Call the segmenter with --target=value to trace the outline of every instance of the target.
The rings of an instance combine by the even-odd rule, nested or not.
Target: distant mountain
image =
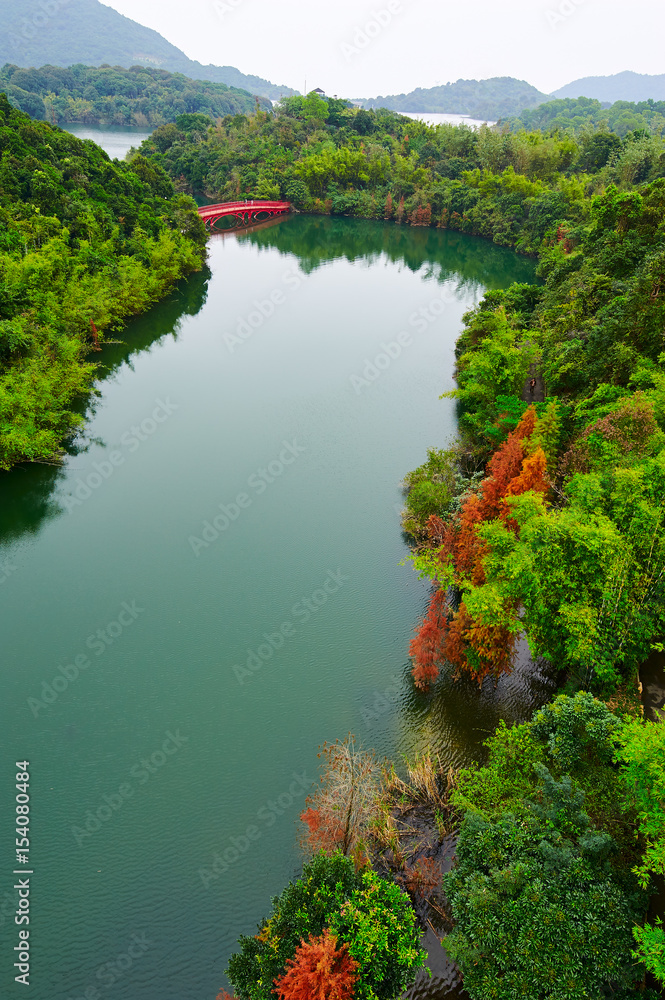
[[[409,93],[364,100],[356,102],[369,109],[382,107],[401,112],[462,114],[481,120],[494,120],[516,114],[527,108],[531,108],[547,100],[547,96],[526,82],[509,77],[499,77],[480,81],[474,80],[463,80],[427,89],[419,88]]]
[[[128,68],[134,65],[145,65],[180,73],[192,79],[221,83],[274,99],[295,93],[291,88],[275,85],[257,76],[247,75],[232,67],[206,66],[190,59],[179,49],[153,30],[143,26],[95,0],[0,0],[0,66],[8,63],[23,67],[39,67],[47,64],[64,67],[80,64],[95,66],[106,64]]]
[[[640,74],[630,71],[627,71],[610,76],[590,77],[577,80],[555,91],[551,96],[557,98],[570,98],[587,97],[611,104],[619,101],[638,102],[651,100],[658,101],[665,100],[665,75],[652,75]]]

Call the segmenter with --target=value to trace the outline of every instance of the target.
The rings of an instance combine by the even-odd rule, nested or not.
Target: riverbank
[[[454,402],[434,402],[452,382],[455,336],[486,288],[493,290],[459,357],[481,349],[503,370],[503,353],[520,368],[525,324],[529,343],[539,348],[541,289],[501,295],[512,279],[531,286],[530,260],[462,234],[340,218],[299,216],[276,227],[209,243],[213,281],[193,279],[122,334],[137,350],[108,344],[100,354],[126,361],[107,384],[77,449],[57,470],[31,465],[3,477],[3,538],[10,571],[2,579],[7,658],[5,731],[14,746],[34,717],[29,704],[101,631],[104,654],[43,708],[29,737],[42,762],[43,790],[55,789],[41,816],[45,863],[55,872],[73,852],[69,815],[95,831],[73,854],[78,897],[71,901],[56,882],[45,888],[38,930],[54,1000],[85,991],[105,950],[120,955],[129,914],[138,925],[148,912],[161,914],[139,986],[147,1000],[178,1000],[187,989],[212,994],[238,932],[249,932],[298,864],[292,833],[304,788],[315,774],[314,748],[324,734],[355,730],[393,759],[437,748],[461,768],[474,761],[501,719],[523,722],[540,703],[541,689],[519,684],[516,671],[480,689],[471,677],[440,676],[429,697],[412,689],[405,654],[410,632],[427,599],[422,585],[398,562],[407,552],[399,535],[400,477],[431,442],[447,444],[455,428]],[[490,415],[479,423],[478,472],[525,414],[493,396],[494,384],[478,358],[463,388],[480,399]],[[581,482],[589,504],[608,483],[626,487],[610,499],[618,506],[641,485],[659,487],[657,465],[642,473],[639,462]],[[578,419],[604,420],[622,396],[595,398],[600,414],[570,388],[565,433],[579,433]],[[136,765],[151,777],[110,821],[97,789],[112,794]],[[603,248],[635,236],[648,244],[649,219],[618,213],[613,233],[608,212]],[[238,347],[229,340],[276,288],[290,291],[283,304]],[[356,392],[355,381],[402,331],[413,332],[408,349]],[[266,486],[227,528],[219,516],[257,477]],[[131,629],[118,633],[121,602],[135,599],[141,614]],[[560,268],[576,278],[573,237],[562,239]],[[586,273],[574,288],[603,299],[602,276]],[[166,731],[193,741],[165,760]],[[285,444],[305,448],[291,468],[280,462]],[[646,316],[656,329],[658,297],[648,285]],[[115,452],[124,460],[106,480],[100,471]],[[207,547],[194,556],[188,539],[205,531]],[[30,613],[38,597],[46,612],[35,631]],[[168,421],[152,419],[159,398],[171,408]],[[77,956],[62,950],[63,926],[76,942]],[[332,570],[343,585],[333,595],[322,589]],[[133,1000],[137,979],[116,986]],[[266,426],[275,433],[275,452],[266,452]],[[139,766],[155,755],[154,773]],[[559,553],[550,572],[568,563]]]
[[[652,650],[662,650],[665,544],[662,532],[665,440],[663,357],[656,334],[663,317],[658,297],[662,268],[661,220],[665,185],[661,179],[631,195],[611,190],[591,202],[588,226],[572,233],[560,227],[557,244],[541,254],[544,289],[520,287],[489,297],[471,314],[457,348],[459,388],[448,394],[459,399],[461,435],[457,445],[446,452],[430,451],[427,463],[408,477],[405,523],[419,542],[413,564],[435,583],[429,609],[411,647],[416,685],[425,690],[437,680],[440,663],[483,684],[512,672],[515,638],[525,631],[532,650],[558,666],[566,691],[553,711],[563,719],[567,694],[588,699],[588,711],[602,714],[617,734],[608,746],[606,763],[619,762],[627,775],[640,763],[641,794],[631,788],[620,818],[596,813],[595,823],[616,835],[616,821],[624,824],[624,844],[639,836],[639,854],[626,860],[627,870],[640,871],[640,886],[659,885],[665,814],[653,801],[665,745],[661,723],[644,722],[638,700],[638,671]],[[450,941],[475,999],[498,995],[488,988],[504,964],[498,939],[485,941],[477,896],[483,852],[473,854],[484,837],[499,837],[515,804],[508,780],[503,793],[485,800],[494,811],[488,819],[486,804],[466,798],[465,856],[446,883],[457,924]],[[629,917],[645,967],[663,983],[665,940],[659,926],[643,924],[646,901]],[[560,766],[555,780],[543,771],[534,811],[545,816],[543,801],[562,802],[571,787]],[[537,371],[547,389],[543,402],[524,401],[523,385]],[[618,713],[629,711],[636,719],[622,729],[618,718],[584,692],[593,692]],[[539,975],[554,975],[552,962],[569,961],[561,941]],[[662,701],[657,682],[649,684],[649,665],[644,666],[647,703]],[[634,942],[630,934],[618,948],[627,969]],[[521,852],[505,847],[503,863],[516,862]],[[489,948],[482,972],[472,955]],[[516,946],[515,933],[505,926],[507,946]],[[594,815],[592,787],[582,797]],[[621,297],[609,280],[622,275]],[[533,977],[542,963],[534,957],[529,966]],[[499,731],[493,741],[505,741],[509,733]],[[498,788],[507,780],[497,771]]]
[[[139,157],[130,164],[112,163],[101,149],[14,110],[0,94],[0,122],[12,148],[2,156],[4,173],[0,178],[0,212],[5,226],[0,263],[6,293],[0,330],[0,357],[2,361],[0,420],[0,470],[23,461],[57,461],[64,444],[81,424],[75,403],[92,389],[96,366],[89,353],[97,351],[104,336],[163,297],[180,278],[202,268],[206,257],[205,231],[192,199],[178,194],[164,172]]]
[[[654,615],[662,592],[651,587],[663,556],[657,513],[662,494],[654,484],[640,495],[656,506],[645,588],[636,584],[637,604],[615,602],[612,613],[627,616],[612,663],[597,636],[578,650],[594,657],[591,666],[573,660],[571,634],[565,639],[569,658],[551,658],[566,679],[567,691],[527,723],[510,729],[501,724],[489,744],[489,766],[461,773],[461,790],[445,794],[465,814],[457,863],[444,879],[454,923],[448,944],[461,966],[474,999],[492,996],[502,978],[542,984],[565,975],[575,954],[571,996],[587,997],[610,982],[629,986],[635,975],[632,954],[635,930],[647,968],[657,972],[659,959],[641,930],[648,903],[630,872],[641,862],[657,873],[658,862],[648,861],[648,824],[632,786],[635,758],[655,740],[652,768],[658,759],[660,735],[638,720],[626,724],[584,689],[594,686],[618,712],[638,711],[636,667],[642,654],[659,634]],[[505,577],[496,573],[524,539],[530,519],[552,517],[557,532],[529,535],[527,557],[536,544],[548,575],[557,566],[556,589],[547,592],[549,633],[530,633],[531,648],[557,628],[574,627],[575,617],[560,612],[567,572],[579,603],[579,579],[587,581],[585,627],[588,636],[599,565],[617,576],[611,550],[621,553],[624,574],[645,572],[635,537],[629,534],[634,565],[629,566],[627,545],[616,538],[626,522],[616,519],[613,539],[607,507],[579,528],[565,508],[567,496],[580,497],[584,478],[614,465],[629,471],[633,491],[641,476],[658,475],[658,464],[639,470],[659,453],[665,440],[656,418],[659,396],[641,390],[636,403],[617,387],[601,417],[591,409],[591,427],[605,437],[608,449],[584,452],[584,464],[572,465],[576,488],[570,486],[570,456],[556,477],[559,462],[590,436],[570,418],[578,410],[589,420],[584,391],[597,401],[594,383],[564,397],[531,404],[522,398],[525,381],[543,362],[545,347],[527,318],[557,295],[558,283],[551,281],[543,288],[522,286],[488,296],[468,321],[458,349],[462,439],[454,449],[434,454],[408,485],[407,508],[427,539],[415,558],[416,567],[437,581],[430,611],[412,647],[417,682],[422,688],[435,681],[439,662],[482,683],[483,687],[513,673],[515,637],[544,613],[531,592],[531,605],[518,590],[508,591],[503,620],[495,597]],[[445,922],[445,903],[436,901],[445,839],[431,802],[417,809],[400,783],[401,800],[393,804],[389,791],[380,796],[382,819],[366,823],[371,843],[383,837],[387,851],[369,854],[374,868],[405,886],[427,927],[425,900],[417,897],[428,884]],[[512,864],[527,864],[530,872],[518,904],[523,912],[517,930],[509,924],[501,892],[492,905],[503,945],[485,937],[474,881],[503,879]],[[326,821],[326,784],[333,779],[324,769],[323,789],[314,794],[303,817],[310,829],[310,849],[336,847],[335,821]],[[517,940],[520,933],[547,938],[548,906],[563,907],[570,923],[535,953]],[[590,917],[575,895],[581,883],[585,895],[604,899],[592,915],[603,931],[579,939],[576,923]],[[456,974],[436,943],[437,927],[432,923],[431,960],[443,973],[433,995],[449,992]],[[562,854],[551,871],[537,856],[547,835],[553,855],[563,848],[579,859],[576,877],[569,883]],[[524,556],[511,564],[518,585],[539,567]],[[539,910],[529,895],[530,879],[548,884]],[[484,859],[507,830],[510,835],[488,873]],[[515,844],[513,813],[532,817]],[[641,636],[630,632],[641,611],[652,629]],[[612,413],[618,413],[622,449],[615,448]],[[587,244],[578,262],[592,270],[595,262]],[[560,809],[570,813],[566,829],[557,826]],[[591,829],[599,847],[597,855],[587,847]],[[429,995],[421,974],[415,991]],[[609,912],[621,912],[616,924],[606,923]],[[455,603],[448,603],[451,584],[458,590]],[[603,865],[614,851],[611,875]],[[597,562],[584,569],[590,550]],[[568,242],[561,252],[571,256],[574,247]],[[404,815],[411,819],[405,841]],[[650,191],[645,189],[644,207],[648,210]],[[478,970],[478,948],[485,958]],[[592,246],[598,232],[586,236]],[[602,217],[601,198],[595,214]]]

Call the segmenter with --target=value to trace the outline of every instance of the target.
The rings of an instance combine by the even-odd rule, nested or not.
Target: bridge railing
[[[216,205],[202,206],[198,208],[198,213],[205,223],[211,226],[219,219],[230,216],[235,216],[243,222],[253,221],[257,215],[266,212],[269,216],[285,214],[293,210],[290,202],[259,200],[242,201],[221,203]]]

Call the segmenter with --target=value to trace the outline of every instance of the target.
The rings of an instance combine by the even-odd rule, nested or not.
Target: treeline
[[[660,138],[632,132],[621,139],[604,128],[574,136],[443,125],[434,128],[389,112],[349,108],[345,102],[311,95],[286,99],[274,112],[224,118],[217,124],[202,119],[196,130],[162,126],[142,145],[141,153],[162,165],[182,190],[202,193],[213,200],[283,197],[304,212],[393,220],[402,224],[448,228],[485,237],[527,253],[537,253],[563,217],[579,224],[588,218],[590,195],[614,184],[624,188],[665,175],[665,142]]]
[[[203,113],[213,118],[254,111],[257,105],[269,108],[271,103],[265,98],[258,99],[246,91],[223,84],[190,79],[179,73],[136,65],[129,69],[104,65],[98,68],[78,64],[67,68],[47,65],[40,68],[25,69],[7,63],[0,71],[0,90],[5,91],[11,104],[35,118],[49,121],[53,124],[79,123],[153,127],[174,121],[178,115],[189,113]]]
[[[582,97],[552,100],[535,108],[525,110],[504,122],[513,130],[522,129],[579,133],[602,125],[622,139],[631,132],[643,132],[648,135],[665,136],[665,101],[648,100],[635,103],[620,100],[608,107],[597,100]]]
[[[136,156],[130,165],[114,162],[97,146],[47,124],[35,121],[11,107],[4,94],[0,94],[0,467],[4,469],[21,460],[51,460],[81,423],[75,401],[90,390],[96,367],[89,354],[103,339],[104,332],[118,329],[126,317],[141,312],[166,293],[180,277],[202,268],[205,257],[205,231],[192,199],[175,192],[171,181],[158,165]]]

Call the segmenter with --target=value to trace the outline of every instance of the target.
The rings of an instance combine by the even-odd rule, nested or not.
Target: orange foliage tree
[[[344,944],[338,950],[336,936],[326,929],[320,937],[311,936],[306,944],[303,940],[296,950],[295,957],[287,962],[288,970],[283,977],[275,980],[276,993],[280,1000],[353,1000],[355,984],[357,980],[358,963],[348,954],[348,944]]]
[[[425,691],[438,675],[438,663],[442,654],[442,647],[448,622],[447,618],[448,612],[446,595],[443,590],[437,589],[431,597],[429,607],[422,624],[410,644],[409,654],[414,660],[413,674],[416,687]]]
[[[433,516],[428,523],[429,542],[436,550],[436,558],[441,566],[452,567],[455,583],[462,592],[481,586],[485,583],[483,560],[490,550],[478,531],[485,523],[500,518],[517,534],[519,529],[504,501],[509,497],[532,491],[544,494],[550,489],[546,478],[547,460],[543,448],[531,442],[539,425],[535,407],[531,406],[525,411],[516,427],[492,457],[487,467],[487,475],[478,493],[470,493],[462,503],[458,514],[448,522]],[[460,672],[470,673],[481,685],[486,676],[496,680],[512,668],[516,637],[508,628],[471,615],[463,601],[455,612],[449,607],[445,589],[439,588],[432,596],[427,613],[410,646],[410,654],[414,661],[413,674],[416,686],[424,691],[437,678],[439,661],[446,660]]]

